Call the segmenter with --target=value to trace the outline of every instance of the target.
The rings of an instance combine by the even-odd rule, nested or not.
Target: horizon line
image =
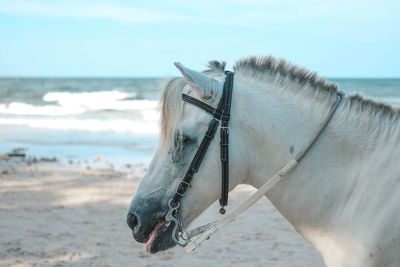
[[[166,79],[176,77],[172,75],[158,76],[94,76],[90,75],[86,76],[68,76],[70,75],[62,76],[56,76],[26,75],[16,76],[0,75],[0,79],[161,79]],[[335,80],[340,79],[396,79],[400,79],[400,76],[395,77],[393,76],[324,76],[322,78]]]

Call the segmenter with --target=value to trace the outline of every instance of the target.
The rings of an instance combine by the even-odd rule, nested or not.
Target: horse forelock
[[[173,79],[168,80],[162,91],[162,96],[160,101],[161,119],[161,145],[166,148],[170,147],[174,147],[170,145],[175,141],[175,134],[180,132],[180,121],[183,109],[182,93],[184,88],[188,83],[185,79],[177,77],[171,78]],[[222,61],[213,60],[208,63],[208,69],[203,72],[211,75],[215,74],[218,75],[223,74],[225,69],[226,63]]]
[[[182,78],[171,78],[167,83],[162,91],[162,95],[160,103],[161,115],[161,145],[164,147],[171,147],[171,145],[174,141],[176,132],[179,131],[180,125],[180,120],[182,113],[183,108],[182,93],[183,89],[187,84],[186,80]]]

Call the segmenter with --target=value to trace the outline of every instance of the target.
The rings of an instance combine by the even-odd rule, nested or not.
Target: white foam
[[[76,106],[74,107],[65,107],[54,105],[37,106],[19,102],[11,102],[4,104],[0,104],[0,114],[17,115],[45,115],[58,116],[73,115],[83,113],[87,110],[85,108]]]
[[[97,110],[128,110],[151,109],[155,109],[157,106],[157,101],[147,100],[126,100],[135,96],[135,94],[126,93],[115,90],[111,91],[91,92],[69,93],[71,92],[51,92],[44,95],[43,101],[48,102],[56,102],[60,106],[74,108],[83,108],[90,111]]]
[[[30,115],[63,116],[81,114],[86,112],[102,110],[114,110],[118,111],[131,110],[154,110],[157,108],[158,102],[154,100],[138,100],[126,99],[135,95],[114,90],[112,90],[114,91],[92,92],[73,93],[65,92],[53,92],[45,94],[43,98],[44,102],[56,102],[55,104],[43,105],[33,105],[21,102],[0,103],[0,114]]]
[[[159,126],[157,122],[153,120],[147,121],[134,121],[123,119],[108,120],[90,119],[56,118],[41,119],[27,118],[0,118],[0,124],[7,125],[26,126],[40,128],[62,130],[75,130],[92,131],[96,132],[101,131],[121,132],[128,133],[135,135],[148,135],[157,136],[159,133]]]
[[[61,104],[61,105],[66,104],[87,103],[95,100],[100,102],[115,101],[122,100],[127,98],[131,98],[136,95],[132,93],[127,93],[116,90],[106,91],[82,92],[77,93],[69,92],[52,92],[46,93],[43,97],[43,101],[48,102],[57,102]]]

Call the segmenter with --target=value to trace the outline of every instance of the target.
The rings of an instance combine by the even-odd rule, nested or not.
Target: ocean
[[[55,157],[62,162],[81,162],[85,163],[108,162],[115,164],[148,164],[157,147],[159,131],[158,120],[159,115],[157,108],[163,79],[156,78],[152,79],[66,78],[0,78],[0,154],[8,153],[16,149],[24,151],[28,156],[38,158],[50,158]],[[400,79],[333,79],[345,93],[358,92],[376,99],[400,106]]]

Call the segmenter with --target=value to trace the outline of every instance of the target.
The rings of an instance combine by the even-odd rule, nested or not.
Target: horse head
[[[161,135],[159,147],[150,165],[148,170],[132,200],[128,211],[127,220],[129,226],[132,230],[134,239],[145,244],[148,252],[155,253],[175,246],[172,235],[174,225],[166,223],[165,217],[169,209],[169,202],[174,196],[178,187],[186,173],[208,127],[212,116],[195,106],[182,102],[182,93],[202,101],[210,106],[216,106],[220,99],[223,91],[223,80],[225,76],[223,71],[217,71],[205,73],[196,72],[177,63],[175,64],[184,77],[172,79],[167,85],[164,90],[161,102]],[[187,227],[198,215],[219,198],[221,191],[221,168],[218,138],[212,140],[197,172],[184,196],[179,203],[179,218],[183,227]],[[241,149],[245,147],[240,145],[240,132],[233,127],[230,131],[230,142],[235,144],[235,149],[231,151],[230,156],[231,160],[229,190],[233,189],[240,181],[246,171],[242,168],[244,161],[240,161]],[[231,118],[231,125],[235,125],[235,118]]]

